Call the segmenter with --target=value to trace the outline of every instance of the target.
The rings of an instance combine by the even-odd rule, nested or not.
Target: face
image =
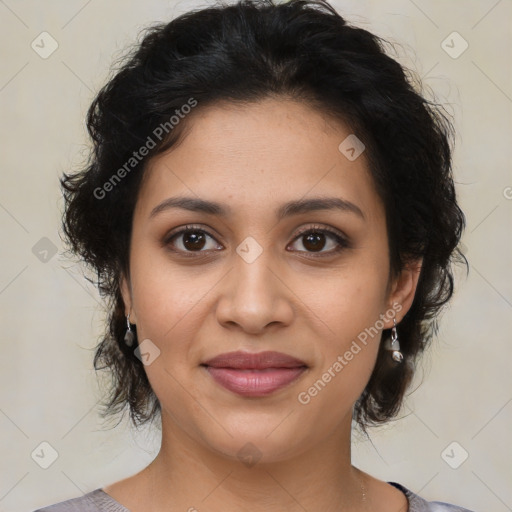
[[[189,132],[179,145],[149,162],[134,214],[130,258],[130,275],[122,281],[122,293],[131,322],[137,324],[138,340],[148,354],[145,370],[162,407],[163,435],[184,436],[203,448],[233,458],[250,441],[263,461],[272,462],[297,455],[345,432],[350,425],[352,407],[366,385],[374,367],[382,330],[399,322],[412,302],[418,274],[406,271],[396,278],[390,278],[385,212],[368,171],[364,151],[356,160],[347,158],[338,148],[352,131],[341,123],[328,122],[320,113],[303,104],[287,100],[268,99],[248,106],[221,104],[196,111],[189,121]],[[216,370],[204,363],[219,355],[236,351],[254,354],[272,350],[293,358],[296,364],[267,359],[266,369],[251,366],[246,359],[223,361]],[[179,205],[172,198],[189,198]]]

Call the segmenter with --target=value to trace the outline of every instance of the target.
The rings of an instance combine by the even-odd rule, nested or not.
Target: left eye
[[[301,243],[305,250],[299,250],[299,252],[303,252],[324,253],[324,252],[333,253],[337,252],[348,246],[343,237],[336,233],[325,229],[310,229],[303,232],[294,240]]]

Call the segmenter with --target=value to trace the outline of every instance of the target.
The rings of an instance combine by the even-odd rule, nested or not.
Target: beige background
[[[92,366],[92,349],[101,330],[102,310],[97,293],[82,277],[79,267],[64,257],[58,232],[61,203],[57,179],[61,172],[79,164],[85,143],[84,114],[94,94],[107,78],[110,63],[147,23],[166,20],[205,2],[65,0],[40,1],[0,0],[2,58],[0,67],[1,149],[0,223],[2,231],[0,278],[0,317],[2,354],[0,361],[0,511],[22,512],[79,495],[134,473],[151,461],[159,442],[158,433],[131,433],[124,422],[114,430],[104,431],[97,414],[98,388]],[[511,34],[512,4],[510,0],[434,1],[405,0],[363,1],[335,0],[333,5],[352,22],[402,44],[398,58],[423,76],[425,83],[456,117],[457,137],[455,168],[459,198],[468,220],[463,244],[471,266],[468,279],[459,271],[458,292],[443,319],[441,333],[426,358],[400,420],[371,434],[372,442],[354,440],[354,462],[365,470],[384,480],[398,481],[427,498],[454,502],[476,511],[512,511],[511,423],[512,415],[511,339],[512,323],[512,212],[511,133],[512,117]],[[31,42],[45,30],[58,42],[58,49],[45,60],[31,48]],[[58,452],[58,457],[48,469],[42,469],[30,455],[45,440]],[[442,48],[442,41],[455,31],[452,53],[462,48],[463,38],[470,46],[456,59]],[[449,467],[461,461],[466,451],[470,457],[456,469]]]

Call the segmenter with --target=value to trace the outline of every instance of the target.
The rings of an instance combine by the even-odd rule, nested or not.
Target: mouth
[[[271,351],[256,353],[243,352],[239,351],[222,354],[206,361],[201,364],[216,383],[236,394],[248,397],[260,397],[267,396],[289,385],[300,377],[308,368],[305,362],[286,354]]]

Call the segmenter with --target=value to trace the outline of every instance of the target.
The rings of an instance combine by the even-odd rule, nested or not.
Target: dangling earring
[[[396,319],[393,319],[394,324],[391,331],[391,338],[387,340],[387,342],[384,347],[388,350],[392,351],[391,355],[393,360],[398,363],[402,362],[404,357],[402,352],[400,350],[400,345],[398,339],[397,331],[396,326]]]
[[[128,313],[127,318],[127,329],[124,338],[124,342],[129,348],[133,345],[135,337],[133,331],[131,330],[129,318],[130,315]]]

